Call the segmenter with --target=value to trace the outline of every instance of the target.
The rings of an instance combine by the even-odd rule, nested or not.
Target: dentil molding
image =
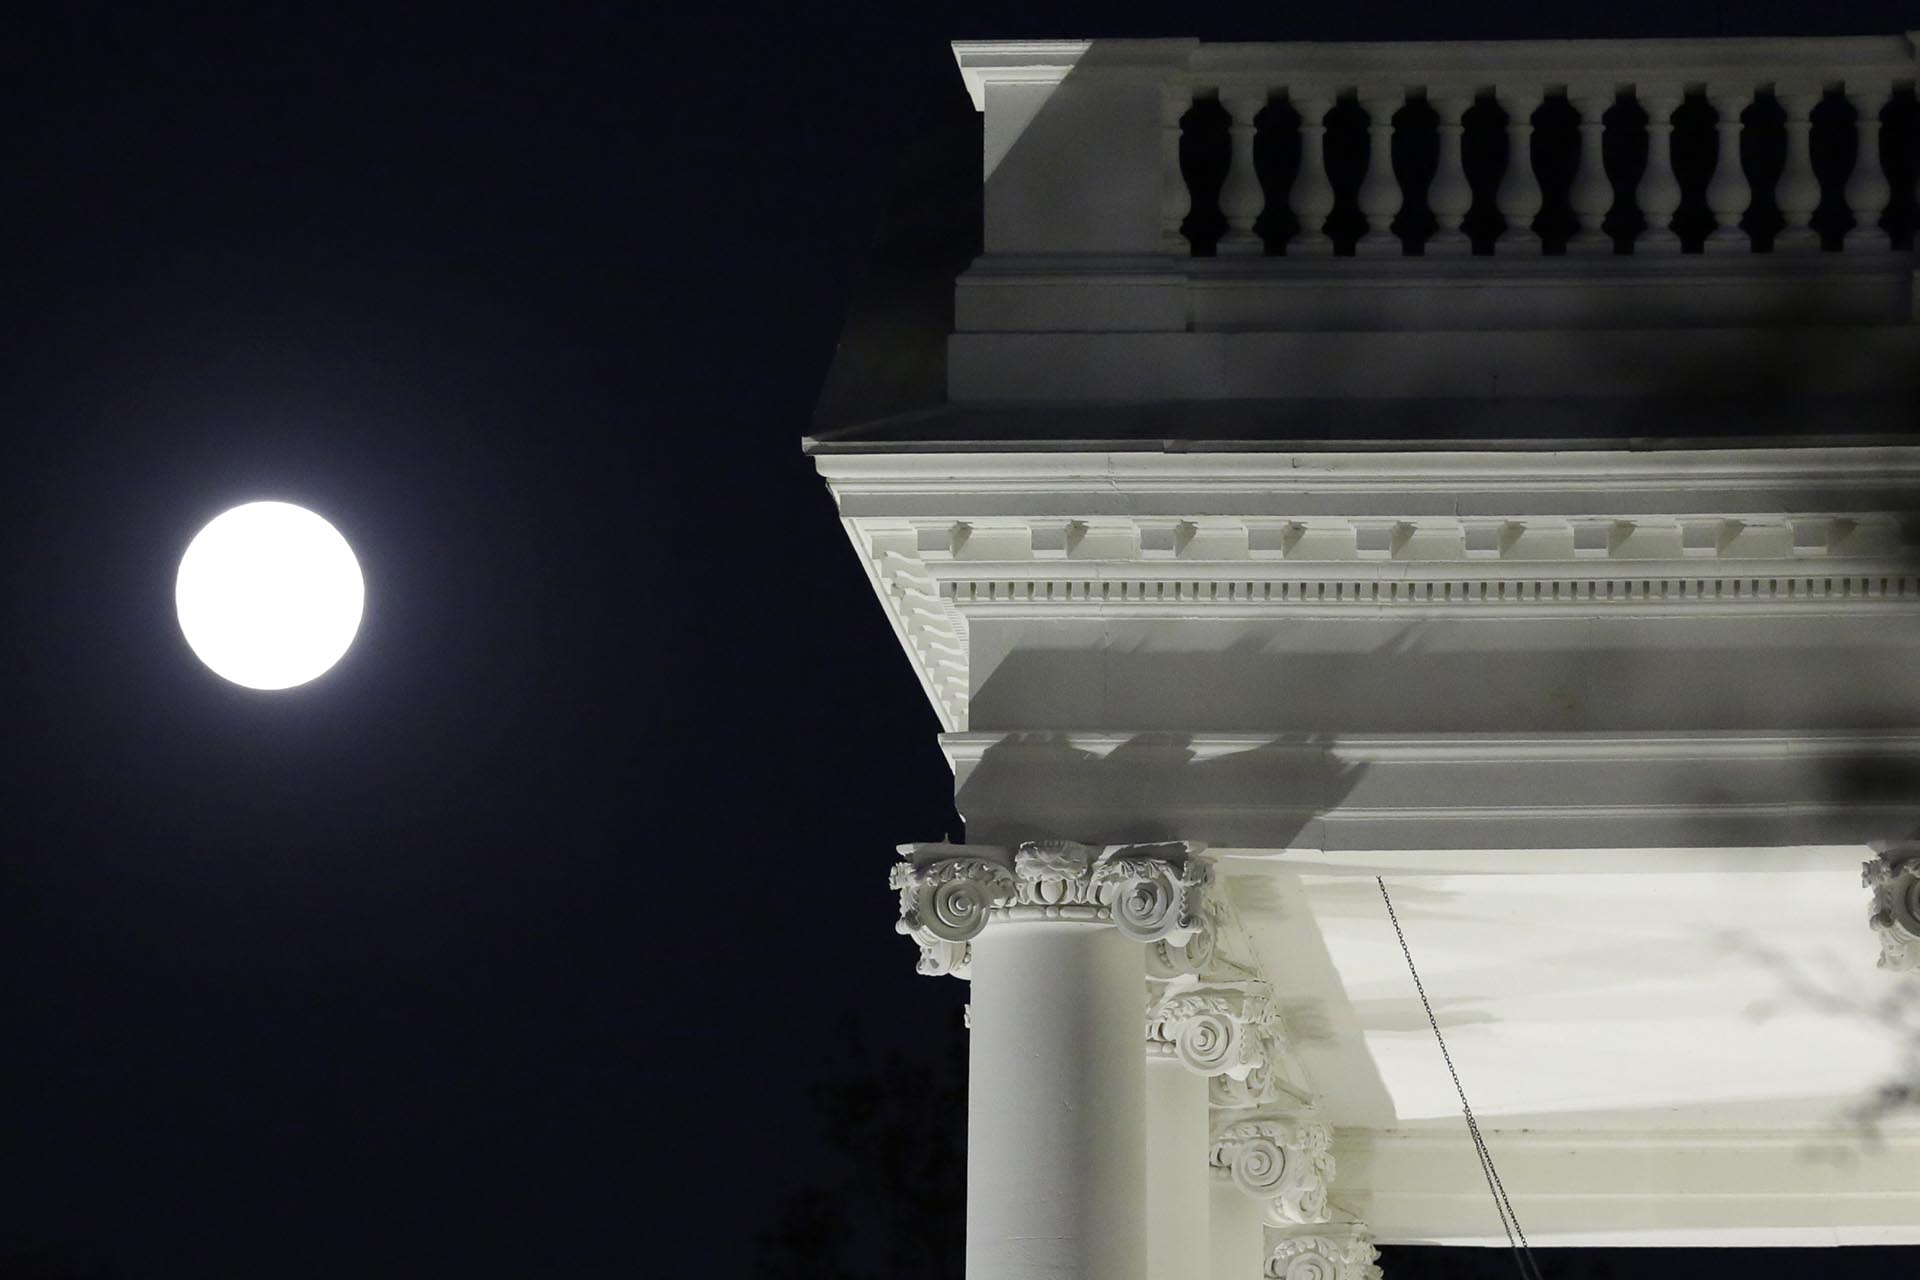
[[[972,620],[992,617],[1303,618],[1400,614],[1410,616],[1883,615],[1920,611],[1920,450],[1892,447],[1621,451],[1162,454],[1142,453],[852,455],[815,458],[840,507],[845,529],[949,733],[968,724]]]
[[[1203,900],[1212,878],[1212,864],[1191,841],[1093,846],[1067,841],[1027,841],[1014,848],[936,843],[899,845],[902,861],[893,867],[889,884],[900,893],[897,929],[921,946],[920,973],[967,976],[972,943],[992,921],[1007,923],[1046,921],[1110,925],[1135,941],[1158,947],[1163,958],[1178,954],[1207,927]]]
[[[1870,922],[1881,942],[1880,968],[1920,972],[1920,846],[1901,846],[1865,863],[1863,867],[1863,884],[1873,892]]]

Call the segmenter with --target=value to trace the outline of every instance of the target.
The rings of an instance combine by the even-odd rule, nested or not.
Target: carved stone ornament
[[[1180,942],[1164,939],[1150,944],[1147,949],[1146,962],[1148,976],[1159,981],[1204,975],[1215,968],[1218,955],[1219,907],[1212,893],[1203,893],[1199,903],[1197,927]]]
[[[1329,1128],[1317,1121],[1289,1116],[1238,1118],[1215,1126],[1209,1159],[1216,1173],[1227,1177],[1246,1194],[1262,1202],[1265,1221],[1275,1226],[1310,1225],[1324,1222],[1328,1214],[1328,1190],[1335,1173]]]
[[[1289,1073],[1279,1018],[1269,1015],[1251,1028],[1251,1042],[1246,1051],[1254,1065],[1243,1075],[1217,1074],[1209,1080],[1209,1105],[1217,1110],[1246,1109],[1268,1106],[1311,1103],[1311,1096],[1288,1084],[1294,1073]]]
[[[1357,1225],[1331,1225],[1310,1230],[1268,1235],[1271,1247],[1264,1265],[1264,1275],[1272,1280],[1382,1280],[1382,1273],[1377,1264],[1379,1253],[1365,1229]]]
[[[1190,982],[1170,984],[1149,1007],[1147,1031],[1150,1050],[1174,1057],[1189,1070],[1204,1076],[1243,1080],[1266,1063],[1269,1045],[1261,1029],[1268,1014],[1271,993],[1263,982],[1206,984]]]
[[[1920,849],[1904,846],[1899,851],[1885,853],[1863,865],[1863,884],[1874,893],[1870,922],[1881,941],[1880,967],[1893,970],[1920,971]]]
[[[899,845],[902,861],[893,867],[889,883],[900,894],[900,918],[895,928],[921,945],[920,972],[966,976],[973,941],[990,921],[1063,920],[1112,925],[1134,941],[1184,948],[1205,929],[1204,900],[1213,869],[1196,844],[1182,842],[1096,847],[1064,841],[1025,842],[1012,852],[999,847],[940,844]]]

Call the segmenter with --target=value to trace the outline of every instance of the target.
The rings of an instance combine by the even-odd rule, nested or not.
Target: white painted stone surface
[[[1144,1088],[1141,1012],[1144,971],[1140,948],[1109,926],[1035,922],[984,934],[975,945],[972,970],[968,1127],[967,1274],[970,1280],[1031,1280],[1052,1276],[1110,1276],[1118,1280],[1146,1280]]]
[[[1187,1280],[1210,1269],[1209,1202],[1211,1182],[1207,1149],[1209,1107],[1207,1078],[1191,1070],[1170,1053],[1149,1057],[1146,1063],[1147,1104],[1145,1114],[1147,1177],[1145,1202],[1148,1280]]]

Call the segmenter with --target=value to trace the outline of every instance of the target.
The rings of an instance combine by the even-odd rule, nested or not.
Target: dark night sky
[[[1302,14],[1265,4],[797,6],[660,13],[645,5],[197,11],[81,6],[9,24],[4,486],[6,768],[0,792],[0,1277],[711,1276],[746,1273],[754,1230],[815,1161],[802,1084],[841,1069],[843,1017],[860,1013],[877,1043],[912,1050],[950,1027],[965,988],[916,978],[883,879],[894,841],[941,836],[953,819],[936,727],[798,445],[886,197],[910,154],[976,172],[976,126],[945,44],[952,37],[1162,34],[1231,39],[1892,32],[1916,24],[1907,5],[1597,3],[1556,17],[1519,4],[1442,13],[1401,0]],[[370,582],[367,624],[345,663],[313,686],[273,696],[228,687],[196,664],[172,621],[172,571],[188,536],[225,506],[272,495],[314,506],[356,545]]]

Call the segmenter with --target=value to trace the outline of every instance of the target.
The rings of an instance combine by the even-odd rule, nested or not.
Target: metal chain
[[[1541,1274],[1478,1125],[1418,972],[1383,878],[1375,877],[1410,973],[1461,1104],[1466,1124],[1518,1269],[1523,1280],[1542,1280]]]

